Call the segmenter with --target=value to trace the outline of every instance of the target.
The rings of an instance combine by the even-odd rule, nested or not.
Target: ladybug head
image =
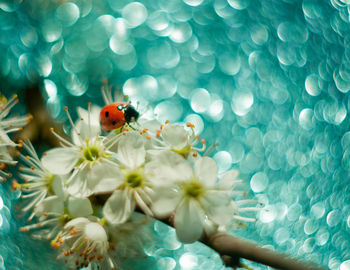
[[[125,109],[124,114],[126,123],[134,122],[137,121],[137,120],[139,116],[139,112],[137,112],[135,108],[131,105],[128,105]]]

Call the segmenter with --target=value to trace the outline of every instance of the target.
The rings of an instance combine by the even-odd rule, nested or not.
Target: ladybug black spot
[[[130,105],[126,107],[124,115],[125,115],[125,119],[127,123],[138,121],[137,120],[139,116],[139,114],[136,110],[132,105]]]
[[[105,117],[108,117],[109,116],[109,112],[107,110],[105,113]]]
[[[112,124],[113,126],[116,125],[116,121],[113,121]]]

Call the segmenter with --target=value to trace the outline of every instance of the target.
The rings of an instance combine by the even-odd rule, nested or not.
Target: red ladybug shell
[[[104,106],[102,109],[100,113],[100,123],[103,130],[108,131],[122,127],[126,122],[124,111],[125,108],[129,106],[129,102],[117,102]]]

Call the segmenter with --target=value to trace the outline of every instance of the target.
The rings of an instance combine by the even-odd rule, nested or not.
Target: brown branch
[[[201,242],[217,252],[221,257],[225,265],[229,267],[236,268],[242,266],[241,259],[244,259],[268,266],[278,269],[291,270],[323,270],[327,269],[312,263],[303,261],[297,258],[291,257],[285,254],[261,247],[258,244],[236,236],[233,236],[223,232],[217,232],[207,236],[204,232],[200,240]],[[172,227],[174,227],[173,222],[173,217],[159,220]],[[137,210],[141,212],[143,212],[139,209]]]
[[[281,253],[276,252],[265,248],[260,247],[256,244],[252,242],[220,232],[214,234],[209,237],[202,240],[202,242],[210,247],[216,251],[227,260],[227,256],[232,259],[229,259],[227,265],[234,267],[239,266],[239,258],[245,259],[279,269],[292,270],[317,270],[326,269],[321,267],[314,264],[308,263],[295,258],[289,257]]]

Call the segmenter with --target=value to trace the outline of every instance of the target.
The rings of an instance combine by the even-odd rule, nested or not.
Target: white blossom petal
[[[77,163],[79,159],[80,155],[80,153],[71,148],[54,148],[54,149],[47,151],[43,156],[41,160],[44,167],[52,173],[55,174],[61,175],[69,173],[74,167]]]
[[[225,190],[231,190],[233,186],[234,185],[239,173],[237,170],[231,170],[226,172],[225,172],[221,178],[218,184],[219,188]]]
[[[155,189],[155,195],[152,199],[152,207],[151,207],[155,215],[159,218],[164,218],[170,215],[176,208],[181,198],[181,193],[178,191],[172,188],[162,187],[164,188]]]
[[[118,146],[118,157],[119,161],[123,163],[127,168],[133,169],[137,168],[143,164],[145,162],[145,158],[146,152],[144,148],[144,140],[142,136],[137,132],[128,132],[127,134],[120,139]]]
[[[207,157],[203,157],[195,161],[194,168],[195,173],[196,175],[203,184],[207,187],[212,187],[215,185],[217,177],[217,173],[218,169],[216,162],[211,158]]]
[[[101,180],[97,182],[97,183],[93,188],[93,194],[98,194],[110,192],[114,190],[118,187],[119,187],[121,183],[119,180],[118,182],[116,178],[102,178]]]
[[[108,199],[105,204],[103,208],[103,214],[105,218],[106,216],[107,221],[114,225],[122,224],[122,223],[126,222],[131,215],[135,208],[135,202],[132,196],[131,192],[130,193],[127,189],[123,190],[118,190],[114,191],[112,195]]]
[[[45,213],[43,212],[54,213],[63,214],[64,212],[64,203],[63,199],[57,196],[51,196],[46,198],[34,208],[34,211],[37,216],[41,216]]]
[[[75,145],[81,145],[81,140],[84,140],[88,138],[90,139],[95,137],[101,133],[101,129],[99,125],[98,126],[90,124],[90,126],[87,121],[87,120],[83,119],[85,120],[79,120],[75,123],[76,129],[77,130],[79,131],[79,135],[78,135],[73,128],[71,135],[72,140]]]
[[[67,190],[70,195],[81,198],[90,196],[93,192],[88,186],[87,183],[88,176],[89,170],[88,166],[85,166],[85,167],[81,169],[77,169],[69,179],[68,181],[68,185]]]
[[[137,204],[145,214],[149,216],[153,216],[153,214],[151,210],[147,204],[146,201],[148,201],[141,196],[144,194],[137,192],[139,191],[134,191],[133,194],[135,200]],[[142,189],[141,190],[142,192]]]
[[[140,126],[141,126],[141,130],[146,129],[147,129],[147,133],[148,132],[155,135],[157,131],[160,128],[161,124],[158,120],[154,119],[148,120],[150,119],[143,119],[141,118],[137,121]]]
[[[87,188],[95,194],[109,192],[114,190],[120,185],[121,185],[124,180],[125,176],[123,174],[120,170],[117,164],[113,165],[111,162],[101,161],[93,166],[88,174],[86,181],[87,181]]]
[[[90,119],[90,123],[93,125],[98,126],[99,124],[99,117],[101,109],[101,107],[94,105],[92,105],[91,108]],[[87,114],[89,114],[88,110],[86,110],[78,106],[77,111],[79,115],[81,119],[82,117],[88,124],[88,119],[89,115]]]
[[[167,185],[168,186],[172,184],[176,181],[179,180],[183,181],[191,178],[193,174],[192,167],[189,162],[179,155],[171,151],[164,150],[166,151],[159,151],[159,153],[156,157],[155,155],[153,160],[145,164],[145,173],[153,184],[157,186]]]
[[[67,224],[63,227],[66,228],[70,228],[79,226],[80,228],[80,225],[84,224],[88,224],[90,222],[87,218],[83,217],[78,217],[76,218],[75,218],[66,223]]]
[[[65,197],[65,193],[63,180],[60,176],[56,175],[58,176],[54,176],[54,178],[51,184],[52,189],[57,196],[63,198]]]
[[[74,217],[82,217],[92,215],[93,211],[91,204],[89,199],[85,198],[81,198],[73,197],[72,196],[68,198],[68,210],[70,214]]]
[[[200,199],[200,203],[206,215],[213,221],[217,224],[226,225],[230,223],[234,214],[234,209],[230,206],[231,198],[223,191],[214,190],[210,190],[205,193]]]
[[[197,201],[190,199],[183,199],[180,203],[176,210],[174,226],[175,224],[176,233],[179,240],[184,243],[193,243],[201,237],[203,230],[203,225],[205,216],[199,206]]]
[[[188,143],[188,133],[183,126],[176,124],[166,124],[161,131],[161,135],[164,141],[174,149],[179,149],[177,150],[184,148]]]

